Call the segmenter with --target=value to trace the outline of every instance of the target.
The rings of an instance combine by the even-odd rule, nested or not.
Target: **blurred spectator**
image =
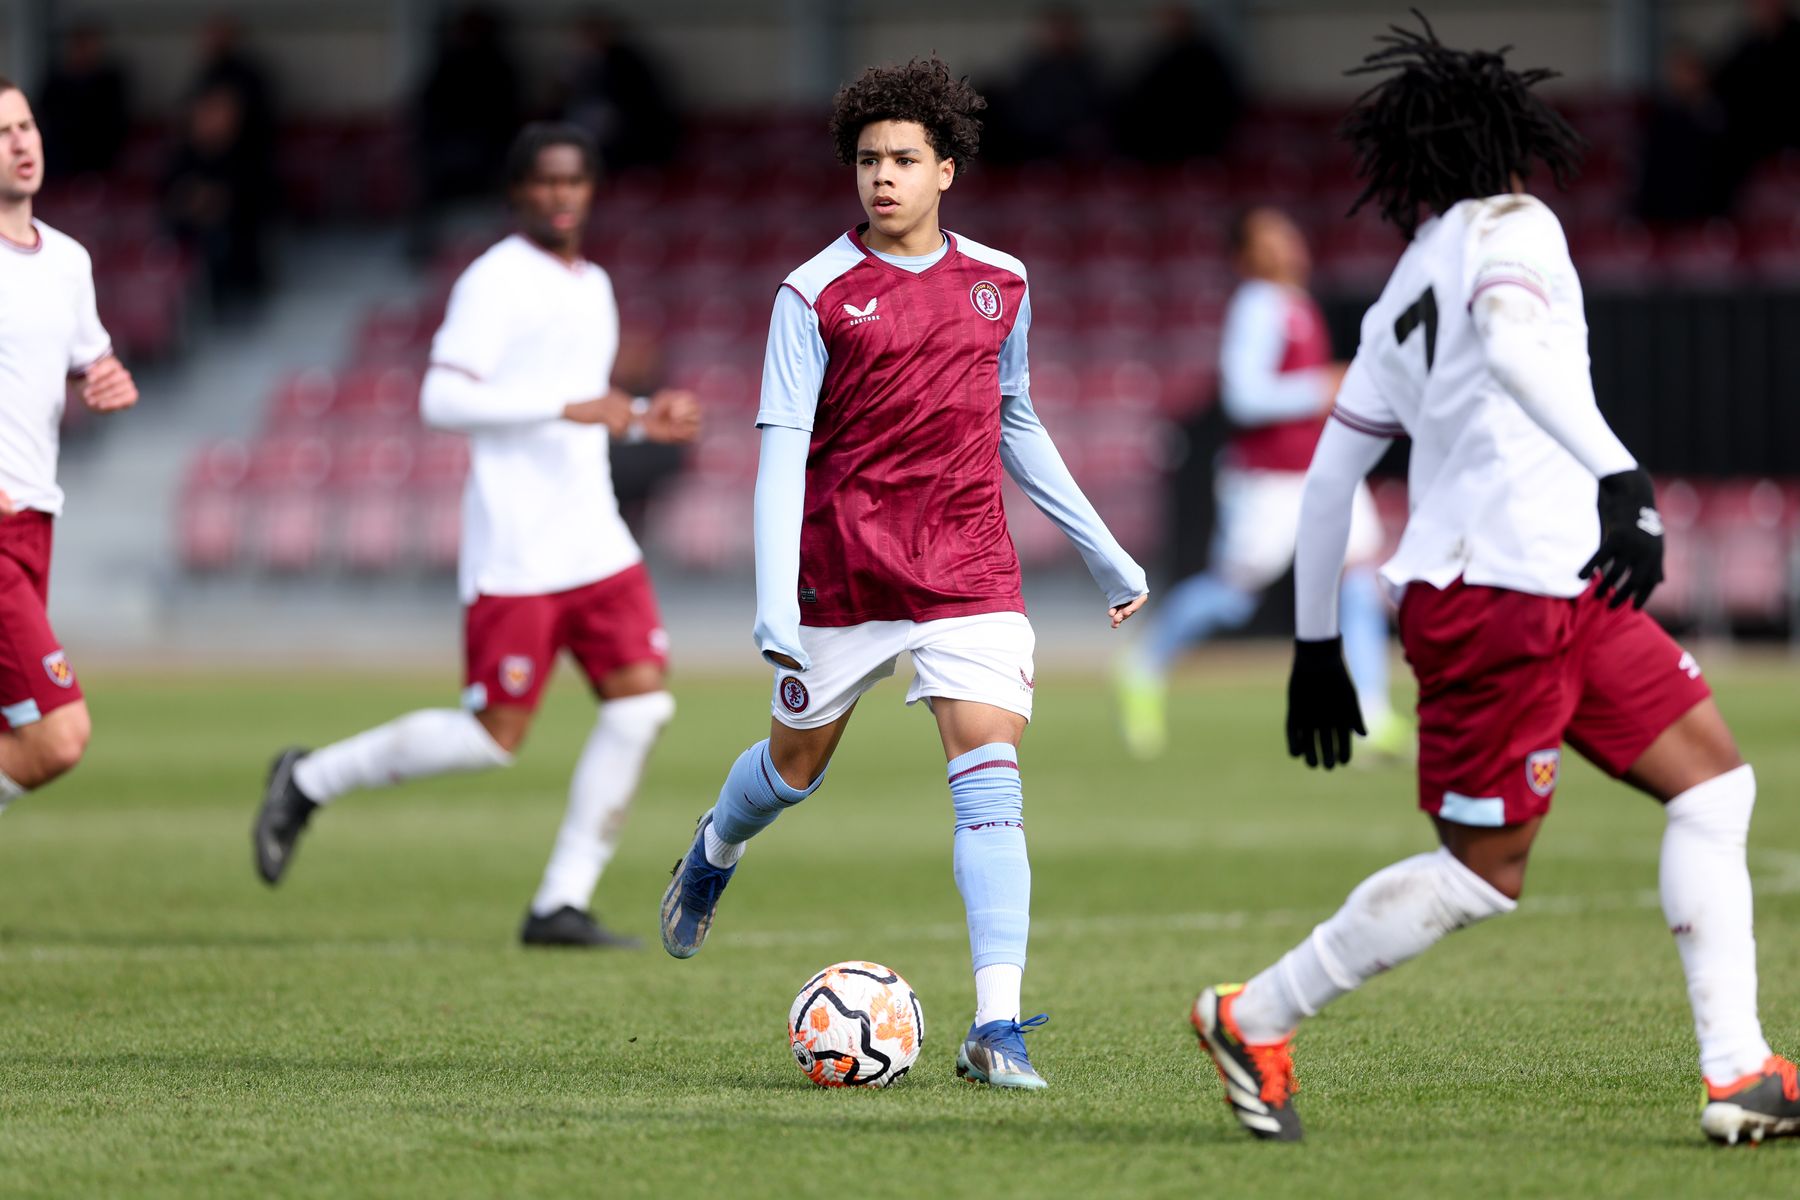
[[[1730,207],[1737,179],[1728,162],[1726,110],[1712,91],[1707,65],[1694,45],[1679,42],[1671,47],[1665,59],[1662,85],[1654,99],[1646,128],[1635,208],[1640,219],[1658,222],[1694,222],[1726,213]]]
[[[196,94],[189,103],[164,183],[163,209],[170,231],[203,261],[217,315],[227,319],[246,316],[265,292],[267,281],[263,241],[271,209],[272,189],[265,147],[249,140],[242,93],[226,82],[217,82]]]
[[[1756,161],[1784,147],[1800,147],[1800,22],[1786,0],[1747,0],[1748,26],[1741,40],[1724,62],[1716,76],[1716,89],[1729,120],[1734,151],[1739,169],[1747,171]]]
[[[1165,163],[1220,154],[1242,113],[1243,102],[1233,65],[1186,5],[1171,3],[1156,12],[1154,45],[1121,103],[1118,139],[1121,149],[1144,162]]]
[[[61,54],[45,80],[38,108],[46,139],[55,149],[55,169],[62,174],[106,173],[116,164],[128,130],[127,91],[124,71],[110,54],[102,27],[89,21],[71,26],[64,39]]]
[[[208,20],[201,31],[200,66],[188,92],[192,97],[219,90],[230,91],[236,102],[244,154],[272,163],[276,128],[274,91],[267,71],[256,57],[244,48],[241,26],[230,16],[220,15]]]
[[[421,225],[415,232],[415,253],[429,254],[444,210],[456,201],[491,193],[496,186],[501,160],[520,120],[519,77],[507,48],[504,28],[495,11],[478,5],[460,9],[445,26],[416,104],[417,146],[422,197]]]
[[[579,22],[577,36],[580,47],[563,84],[563,118],[588,130],[594,136],[607,169],[663,164],[671,159],[679,145],[680,121],[666,84],[653,63],[622,32],[617,22],[608,15],[592,14]]]
[[[1065,5],[1052,5],[1039,10],[1033,35],[1034,45],[1021,64],[1010,87],[998,90],[992,123],[1001,157],[1016,160],[1052,159],[1103,154],[1107,148],[1106,114],[1109,106],[1099,60],[1089,41],[1085,19],[1079,10]]]

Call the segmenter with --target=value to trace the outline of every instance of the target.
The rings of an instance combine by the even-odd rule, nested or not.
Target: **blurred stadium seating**
[[[1227,160],[1160,170],[1122,164],[1102,172],[1045,165],[974,170],[960,182],[949,211],[951,228],[1019,253],[1033,273],[1033,397],[1075,472],[1126,544],[1149,551],[1164,544],[1165,487],[1175,429],[1210,407],[1220,321],[1232,285],[1222,231],[1233,208],[1254,202],[1280,204],[1312,234],[1321,291],[1365,299],[1386,279],[1400,244],[1370,216],[1344,217],[1358,187],[1332,131],[1337,109],[1261,108]],[[854,217],[844,173],[826,159],[815,115],[721,118],[699,124],[675,167],[608,180],[590,234],[589,255],[612,273],[628,336],[656,344],[670,383],[695,388],[708,407],[707,433],[649,515],[649,539],[662,555],[692,570],[742,569],[749,563],[748,506],[758,445],[751,434],[768,306],[777,283]],[[416,301],[378,305],[364,316],[347,359],[289,376],[266,398],[263,431],[249,443],[213,443],[195,454],[178,507],[182,561],[193,573],[335,571],[369,574],[446,571],[454,564],[460,477],[467,459],[459,440],[420,428],[415,397],[431,339],[453,278],[501,229],[446,245],[427,269]],[[1651,230],[1624,218],[1629,170],[1608,148],[1635,119],[1633,104],[1609,99],[1565,105],[1599,148],[1576,189],[1552,195],[1589,288],[1609,292],[1789,285],[1800,280],[1800,162],[1776,160],[1753,179],[1738,224],[1721,219],[1693,229]],[[1673,621],[1787,623],[1800,599],[1800,486],[1788,479],[1713,481],[1668,481],[1674,547],[1658,610]],[[363,122],[297,128],[283,167],[301,214],[319,219],[394,216],[408,200],[393,130]],[[135,252],[95,257],[131,274],[112,293],[122,339],[177,339],[184,266],[150,239]],[[1073,551],[1036,512],[1011,493],[1015,540],[1027,566],[1069,561]],[[720,194],[717,179],[779,151],[792,163],[763,194]],[[91,231],[107,245],[132,241],[111,194],[93,197]],[[1392,484],[1380,493],[1391,531],[1405,516]]]

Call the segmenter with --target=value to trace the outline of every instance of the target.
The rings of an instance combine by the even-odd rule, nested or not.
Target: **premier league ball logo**
[[[997,321],[1003,312],[1002,296],[996,285],[989,281],[983,280],[975,284],[971,290],[970,296],[973,307],[979,315],[991,321]]]

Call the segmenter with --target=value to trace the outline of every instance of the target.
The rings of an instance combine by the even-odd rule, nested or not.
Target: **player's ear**
[[[940,193],[947,191],[954,181],[957,171],[957,161],[952,158],[941,158],[938,163],[939,175],[938,186]]]

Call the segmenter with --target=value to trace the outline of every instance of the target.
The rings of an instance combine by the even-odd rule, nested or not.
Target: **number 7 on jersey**
[[[1428,285],[1414,303],[1401,313],[1394,322],[1394,331],[1397,342],[1404,343],[1414,330],[1423,324],[1426,367],[1429,373],[1434,364],[1436,339],[1438,324],[1438,312],[1433,289]]]

